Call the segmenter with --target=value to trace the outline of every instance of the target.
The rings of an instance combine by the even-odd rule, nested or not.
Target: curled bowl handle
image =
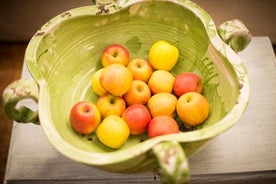
[[[172,183],[176,184],[181,183],[181,184],[185,183],[189,183],[190,177],[190,171],[189,167],[188,160],[183,149],[179,143],[175,141],[169,141],[167,142],[162,142],[156,145],[152,148],[155,155],[161,168],[161,181],[164,183]]]
[[[21,79],[16,81],[15,81],[8,85],[4,90],[2,96],[3,102],[4,112],[9,119],[22,123],[28,123],[30,122],[35,124],[39,124],[38,112],[34,111],[29,108],[25,106],[16,107],[17,103],[22,100],[25,99],[31,99],[35,101],[36,102],[38,102],[38,97],[39,91],[37,83],[32,79]]]
[[[248,29],[247,28],[243,23],[243,22],[237,19],[235,19],[233,20],[227,21],[221,24],[218,28],[218,32],[223,41],[227,44],[237,53],[243,50],[247,47],[251,40],[252,36]]]

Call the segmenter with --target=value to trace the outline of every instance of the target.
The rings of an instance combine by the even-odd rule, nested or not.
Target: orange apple
[[[153,71],[151,64],[146,60],[139,58],[137,58],[132,60],[128,63],[127,67],[130,71],[132,74],[134,80],[141,80],[145,82],[149,82],[148,81]]]
[[[115,115],[121,116],[121,115],[125,109],[126,108],[126,104],[123,98],[122,97],[113,95],[109,93],[108,93],[99,97],[97,101],[96,105],[102,117],[103,118],[107,117],[107,116],[112,114]]]
[[[89,134],[95,131],[101,121],[101,117],[100,113],[97,108],[95,104],[91,102],[83,101],[81,101],[77,103],[71,108],[70,115],[70,123],[73,129],[77,132],[81,134]]]
[[[131,88],[123,95],[123,97],[128,105],[139,104],[146,104],[150,98],[151,96],[151,92],[148,86],[144,81],[138,80],[133,80]]]
[[[137,135],[143,133],[147,130],[149,122],[151,121],[151,116],[149,111],[144,105],[138,104],[134,104],[125,109],[125,110],[122,115],[122,117],[128,125],[130,130],[130,133],[134,135]]]
[[[127,49],[121,45],[117,44],[114,44],[107,46],[104,50],[101,57],[101,61],[104,68],[105,67],[111,64],[118,63],[116,64],[121,64],[125,66],[128,64],[130,57],[130,55]]]
[[[174,82],[175,78],[170,72],[163,70],[157,70],[153,72],[148,82],[148,86],[149,86],[153,94],[165,92],[166,93],[172,93],[173,89]]]
[[[176,107],[176,110],[179,117],[183,122],[184,123],[191,126],[196,126],[201,124],[202,123],[208,118],[210,110],[210,106],[208,101],[202,94],[195,92],[188,92],[183,95],[178,99]]]
[[[149,100],[147,106],[148,104],[148,107],[153,118],[154,117],[162,115],[165,115],[173,117],[175,115],[175,111],[177,100],[177,99],[173,94],[169,93],[160,93],[153,95]]]
[[[152,138],[157,136],[170,134],[177,133],[179,132],[179,128],[177,123],[172,117],[168,116],[155,116],[150,122],[148,128],[148,137]]]
[[[189,72],[185,72],[180,74],[179,74],[176,76],[173,88],[173,91],[176,96],[179,97],[184,94],[188,92],[196,92],[201,93],[203,88],[203,86],[202,81],[200,76],[194,73]]]
[[[93,74],[91,82],[91,85],[94,93],[95,93],[100,96],[108,92],[102,87],[102,86],[100,82],[100,77],[101,73],[103,70],[103,68],[98,70]]]
[[[110,93],[116,96],[120,96],[126,93],[130,88],[132,84],[132,75],[130,71],[124,66],[120,64],[111,64],[107,66],[106,66],[101,73],[100,80],[100,82],[104,89],[108,91]]]

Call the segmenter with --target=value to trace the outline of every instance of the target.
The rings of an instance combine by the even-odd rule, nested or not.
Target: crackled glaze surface
[[[249,87],[246,69],[238,57],[218,36],[215,25],[206,12],[190,1],[178,0],[174,1],[129,1],[116,4],[82,7],[65,12],[46,23],[32,38],[27,49],[25,58],[29,69],[34,78],[38,82],[40,90],[39,99],[39,115],[42,127],[49,140],[60,152],[74,160],[112,171],[129,173],[155,169],[157,165],[155,158],[151,153],[151,148],[160,142],[174,140],[180,142],[189,156],[209,139],[223,132],[229,128],[239,119],[247,104],[249,93]],[[197,73],[202,77],[204,88],[203,92],[210,102],[211,106],[210,116],[206,122],[195,130],[172,135],[164,136],[148,140],[146,135],[132,136],[123,147],[117,150],[107,148],[98,141],[95,135],[83,136],[76,134],[72,129],[69,123],[69,113],[73,104],[80,100],[96,101],[97,97],[93,92],[90,86],[91,78],[94,72],[101,67],[100,60],[100,54],[106,46],[115,43],[125,45],[130,52],[132,58],[139,57],[147,58],[148,50],[153,43],[160,39],[169,41],[181,50],[179,60],[171,72],[175,75],[184,71],[191,71]]]

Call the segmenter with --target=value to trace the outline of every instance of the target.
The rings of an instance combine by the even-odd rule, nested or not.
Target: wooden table
[[[189,162],[191,167],[192,177],[192,183],[276,183],[276,62],[274,53],[270,41],[268,37],[254,37],[248,48],[239,54],[248,70],[251,82],[251,95],[248,107],[241,119],[231,129],[217,137],[201,150],[189,158]],[[69,184],[88,183],[160,183],[159,177],[154,178],[153,172],[128,175],[104,172],[73,161],[63,156],[52,147],[44,135],[40,126],[29,124],[24,124],[14,123],[5,178],[5,183],[65,183]],[[31,77],[24,64],[22,77],[27,78]],[[35,107],[34,102],[27,101],[22,103]]]

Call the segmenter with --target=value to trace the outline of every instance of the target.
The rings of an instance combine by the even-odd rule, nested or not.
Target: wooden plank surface
[[[275,111],[276,107],[276,65],[275,56],[270,41],[268,37],[254,37],[247,49],[239,54],[247,68],[249,73],[251,84],[251,95],[248,107],[241,119],[229,130],[216,138],[198,152],[189,158],[192,174],[192,183],[246,183],[244,182],[258,183],[262,182],[269,183],[276,183],[276,115]],[[104,172],[73,161],[65,157],[56,151],[49,143],[44,135],[40,126],[29,124],[22,124],[14,123],[10,150],[6,174],[6,182],[11,183],[110,183],[160,183],[158,176],[155,180],[154,173],[131,174],[127,175],[121,174]],[[30,77],[24,65],[22,78],[26,78]],[[27,101],[23,103],[36,108],[33,102]]]
[[[0,93],[1,95],[3,91],[6,86],[10,83],[15,80],[20,79],[22,70],[22,66],[24,55],[25,49],[27,45],[26,43],[6,43],[0,42]],[[2,98],[0,98],[0,183],[3,183],[5,171],[6,164],[11,133],[13,125],[13,122],[6,117],[4,113],[1,105],[2,103]]]

